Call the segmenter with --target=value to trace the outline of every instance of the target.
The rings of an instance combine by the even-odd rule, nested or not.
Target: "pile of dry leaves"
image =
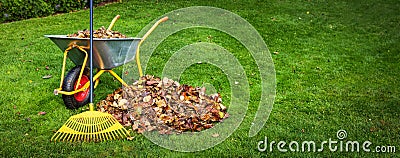
[[[103,25],[102,27],[98,29],[93,31],[94,32],[93,37],[94,38],[101,38],[105,39],[114,38],[126,38],[126,35],[123,34],[117,31],[107,30]],[[72,34],[67,35],[67,37],[87,38],[90,38],[90,31],[88,30],[81,30],[77,32]]]
[[[194,87],[186,85],[181,85],[177,82],[167,78],[161,79],[157,77],[147,75],[142,77],[137,81],[131,85],[122,89],[117,89],[113,94],[109,94],[106,99],[97,104],[98,111],[111,113],[123,126],[132,126],[132,129],[141,133],[148,131],[157,131],[161,134],[166,134],[179,133],[187,131],[199,131],[213,127],[213,123],[220,122],[229,116],[227,113],[227,108],[223,105],[219,94],[205,95],[206,88]]]

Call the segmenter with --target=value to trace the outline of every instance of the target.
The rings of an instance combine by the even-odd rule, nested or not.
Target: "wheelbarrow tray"
[[[93,41],[93,66],[100,69],[109,70],[122,65],[131,61],[135,59],[136,51],[141,38],[112,38],[108,39],[94,38]],[[67,49],[71,45],[75,44],[81,46],[87,46],[89,49],[90,42],[90,38],[84,38],[68,37],[65,35],[44,35],[49,38],[63,51]],[[73,63],[77,65],[82,65],[86,54],[78,49],[74,48],[68,54],[68,58],[70,58]],[[88,52],[90,50],[85,50]]]

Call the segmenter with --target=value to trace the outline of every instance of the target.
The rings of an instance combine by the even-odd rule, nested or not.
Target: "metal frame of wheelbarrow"
[[[80,83],[87,64],[89,53],[85,50],[89,50],[90,47],[88,43],[87,46],[83,46],[79,45],[75,42],[71,42],[65,50],[64,53],[62,69],[60,87],[54,90],[55,95],[61,94],[66,95],[72,95],[76,94],[80,92],[87,92],[91,82],[86,82],[83,86],[76,83]],[[64,81],[66,62],[69,54],[71,50],[76,48],[85,55],[83,55],[82,68],[79,73],[78,80],[74,83],[75,87],[73,91],[66,91],[62,89]],[[143,76],[142,69],[140,63],[140,47],[143,42],[155,29],[159,24],[168,20],[168,17],[164,17],[156,22],[147,32],[142,38],[131,38],[126,40],[140,40],[137,45],[136,50],[135,57],[140,77]],[[113,67],[117,67],[125,63],[120,64],[120,65],[112,63],[113,66],[104,67],[104,65],[97,65],[98,71],[93,78],[94,84],[94,88],[96,88],[98,84],[100,76],[105,72],[109,73],[121,83],[125,86],[129,86],[112,70]],[[46,36],[52,39],[61,37],[60,35],[48,35]],[[109,40],[107,39],[98,39],[101,40]],[[79,57],[74,58],[78,58],[82,57],[82,55]],[[65,36],[62,37],[67,38]],[[83,39],[78,39],[81,40]],[[118,39],[113,39],[116,40]],[[123,40],[125,39],[120,39]]]

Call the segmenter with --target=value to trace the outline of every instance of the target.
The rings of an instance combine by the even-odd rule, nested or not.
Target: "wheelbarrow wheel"
[[[85,105],[89,102],[89,96],[90,92],[88,87],[86,90],[72,95],[62,95],[63,101],[67,108],[71,109],[75,109],[81,107]],[[76,90],[75,88],[77,83],[82,66],[78,65],[71,69],[66,76],[63,83],[62,88],[65,91],[70,92]],[[90,82],[89,75],[89,69],[85,68],[80,81],[80,84],[77,89],[79,89],[83,87],[87,82]]]

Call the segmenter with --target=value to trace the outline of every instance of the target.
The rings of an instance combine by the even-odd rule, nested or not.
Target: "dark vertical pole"
[[[93,102],[93,93],[94,89],[93,80],[93,0],[90,0],[90,51],[89,55],[90,71],[90,89],[89,93],[90,97],[90,104],[94,103]]]

